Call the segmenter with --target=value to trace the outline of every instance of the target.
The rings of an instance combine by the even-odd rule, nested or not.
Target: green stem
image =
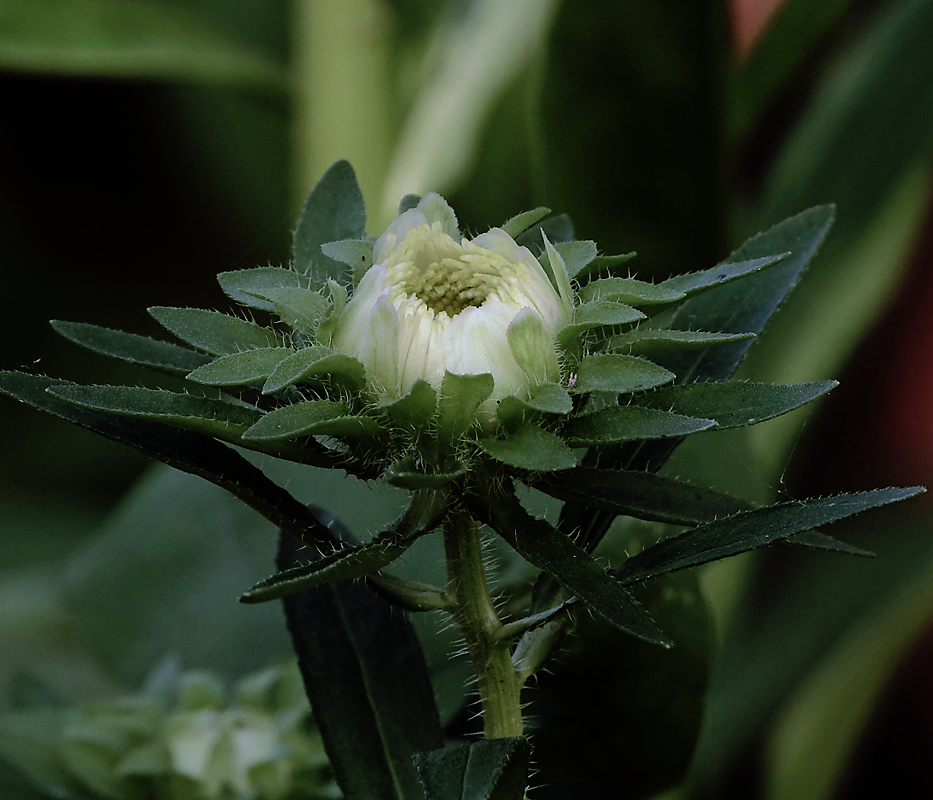
[[[510,642],[501,640],[499,633],[503,627],[488,591],[480,541],[475,521],[464,511],[453,511],[446,519],[444,535],[448,574],[448,594],[452,602],[454,619],[463,634],[476,672],[484,722],[484,733],[487,739],[522,736],[523,731],[520,698],[520,685],[516,671],[512,663]]]

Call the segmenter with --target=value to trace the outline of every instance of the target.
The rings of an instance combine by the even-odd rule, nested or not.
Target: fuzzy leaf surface
[[[270,440],[287,439],[324,432],[321,427],[331,421],[348,415],[348,409],[344,404],[329,400],[308,400],[274,409],[257,420],[243,436],[248,440]]]
[[[670,646],[671,642],[660,630],[640,604],[583,549],[544,520],[535,518],[524,509],[514,495],[493,490],[480,501],[474,501],[474,512],[477,517],[498,532],[522,557],[547,574],[617,628],[651,643]]]
[[[834,522],[862,511],[908,498],[926,490],[920,487],[883,489],[841,496],[787,502],[746,512],[711,522],[667,539],[647,548],[611,572],[619,581],[627,585],[678,570],[735,555]]]
[[[512,800],[523,796],[527,785],[530,762],[531,748],[525,737],[513,737],[448,745],[441,749],[417,754],[415,762],[425,793],[426,800],[449,800],[453,798],[468,798],[472,800]]]
[[[413,759],[414,754],[443,747],[443,738],[434,696],[420,643],[407,617],[363,583],[346,581],[292,594],[283,599],[287,623],[306,688],[338,782],[346,800],[425,800]],[[288,538],[281,538],[277,566],[284,571],[294,566],[301,554]]]
[[[655,387],[675,380],[675,374],[649,361],[631,355],[615,354],[593,354],[583,358],[578,367],[575,385],[571,391],[577,393],[604,391],[619,393],[631,393]]]
[[[645,314],[637,309],[621,303],[600,300],[586,303],[577,307],[574,311],[574,320],[558,333],[557,340],[562,349],[568,349],[573,340],[584,332],[598,327],[627,324],[645,318]]]
[[[321,249],[324,255],[338,262],[345,264],[350,267],[354,285],[358,284],[363,275],[373,264],[374,242],[364,239],[348,239],[339,241],[329,242],[322,245]]]
[[[310,277],[313,288],[323,288],[329,278],[345,285],[350,285],[351,275],[345,265],[324,254],[321,249],[323,244],[349,239],[363,238],[365,225],[365,203],[352,167],[346,160],[340,160],[331,165],[306,198],[293,238],[293,256],[295,268],[299,273]]]
[[[289,348],[277,347],[250,350],[223,356],[187,374],[187,379],[199,383],[216,386],[228,386],[252,383],[267,378],[281,362],[294,352]]]
[[[131,363],[160,369],[175,374],[186,374],[208,362],[209,358],[203,354],[169,342],[164,342],[139,335],[97,326],[92,324],[54,320],[50,324],[56,332],[75,343],[94,352],[119,359]]]
[[[136,387],[97,385],[92,386],[64,385],[52,385],[48,391],[55,396],[74,404],[100,411],[164,422],[210,436],[238,440],[241,434],[260,418],[258,411],[212,398]]]
[[[500,439],[483,438],[478,441],[478,446],[484,453],[501,462],[513,467],[534,471],[547,471],[564,470],[577,466],[579,460],[577,455],[555,434],[526,422],[510,435]]]
[[[224,292],[232,299],[241,304],[264,311],[273,311],[275,307],[272,302],[264,298],[266,293],[272,290],[284,288],[308,288],[308,280],[293,270],[276,267],[259,267],[255,268],[223,272],[217,275],[217,279]]]
[[[652,355],[675,351],[700,349],[716,345],[740,342],[754,338],[754,333],[725,334],[696,331],[684,331],[668,329],[637,329],[632,331],[614,336],[610,341],[609,345],[612,350],[621,350],[631,355]]]
[[[712,419],[690,417],[659,409],[645,408],[635,405],[622,406],[612,406],[593,413],[571,419],[565,427],[563,435],[568,444],[573,447],[609,444],[646,439],[662,439],[684,436],[714,427],[717,423]]]
[[[837,385],[833,380],[787,385],[747,382],[699,383],[667,387],[635,398],[633,402],[644,407],[669,410],[689,416],[700,416],[715,420],[722,429],[751,425],[778,416],[808,403],[827,392]]]
[[[294,352],[279,363],[269,376],[261,391],[265,394],[274,393],[301,381],[323,375],[335,375],[353,388],[360,389],[365,383],[365,371],[363,365],[356,359],[350,356],[335,352],[329,348],[320,346],[311,346]]]
[[[217,356],[232,354],[245,350],[282,346],[281,337],[272,330],[242,319],[211,310],[167,307],[153,307],[148,311],[158,322],[180,339],[197,348]]]

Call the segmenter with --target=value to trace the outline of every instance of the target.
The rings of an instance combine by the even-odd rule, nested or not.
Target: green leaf
[[[905,499],[924,491],[922,487],[887,489],[826,498],[786,502],[717,520],[664,540],[646,549],[612,571],[616,578],[627,585],[681,569],[732,556],[836,521],[868,509]]]
[[[443,747],[443,737],[423,652],[408,618],[361,582],[343,582],[289,595],[284,601],[287,622],[311,704],[340,788],[347,800],[425,800],[413,759],[414,754]],[[281,538],[278,569],[290,569],[302,556],[288,538]]]
[[[519,245],[527,247],[536,257],[540,257],[545,251],[544,236],[553,244],[570,242],[574,240],[573,224],[567,214],[559,214],[547,218],[541,222],[534,225],[522,233],[516,240]]]
[[[412,193],[408,193],[403,196],[399,202],[397,214],[400,215],[413,208],[415,208],[422,199],[420,195]]]
[[[319,427],[335,419],[348,416],[348,407],[342,403],[329,400],[308,400],[277,408],[262,416],[242,435],[245,440],[274,440],[295,438],[322,432]]]
[[[61,400],[46,390],[52,387],[74,386],[54,379],[14,372],[0,373],[0,390],[21,401],[111,439],[131,446],[177,469],[203,478],[225,489],[280,527],[301,539],[306,535],[320,541],[331,541],[328,531],[319,524],[303,505],[232,449],[212,439],[162,423],[95,411]],[[328,462],[322,458],[320,466]]]
[[[317,329],[327,307],[327,299],[320,293],[304,288],[284,287],[266,289],[261,294],[263,299],[268,300],[281,320],[288,326],[310,338],[315,337]]]
[[[527,787],[531,750],[529,743],[523,736],[454,744],[433,751],[417,753],[415,762],[424,790],[426,800],[450,800],[454,798],[468,798],[472,800],[513,800],[523,797]]]
[[[661,410],[631,405],[627,406],[613,406],[570,420],[564,430],[564,438],[571,447],[609,444],[646,439],[661,439],[684,436],[713,427],[718,423],[712,419],[690,417]]]
[[[176,374],[186,374],[208,362],[208,357],[201,353],[167,342],[163,342],[139,335],[105,328],[90,324],[56,320],[52,320],[51,325],[54,330],[66,338],[94,352],[123,360],[132,363],[161,369]]]
[[[785,252],[779,254],[750,259],[743,261],[734,260],[735,253],[729,259],[710,269],[675,276],[661,282],[658,286],[673,292],[677,292],[689,296],[722,285],[772,266],[785,259],[790,253]]]
[[[722,266],[741,263],[760,258],[772,258],[776,254],[790,251],[791,255],[770,267],[688,299],[680,306],[668,327],[680,330],[700,330],[724,333],[759,333],[796,282],[804,268],[817,251],[833,222],[834,212],[831,206],[821,206],[799,214],[750,239],[729,257]],[[678,382],[725,380],[731,376],[750,345],[751,341],[741,341],[730,345],[720,345],[696,352],[672,353],[657,362],[678,374]]]
[[[812,401],[838,385],[833,380],[787,385],[743,382],[711,383],[698,383],[668,387],[634,398],[633,403],[644,407],[669,410],[686,416],[703,417],[715,420],[721,429],[751,425],[778,416]]]
[[[574,303],[574,294],[571,286],[567,268],[560,253],[551,243],[547,236],[542,234],[545,247],[546,259],[544,259],[544,266],[561,298],[568,307]]]
[[[562,329],[557,336],[558,345],[566,351],[577,337],[586,331],[599,327],[626,324],[645,318],[645,314],[637,309],[624,304],[607,301],[595,301],[578,306],[574,311],[574,321]]]
[[[492,393],[494,385],[493,376],[489,373],[474,375],[457,375],[446,371],[441,386],[441,396],[438,403],[438,442],[442,451],[447,449],[474,424],[476,408]]]
[[[166,307],[153,307],[147,310],[158,322],[180,339],[199,349],[218,356],[231,354],[246,350],[281,346],[283,342],[276,332],[251,322],[215,311],[199,309]]]
[[[705,487],[648,472],[625,470],[607,470],[580,467],[555,475],[544,475],[533,479],[532,485],[553,497],[614,514],[677,525],[694,525],[720,517],[751,509],[752,505],[746,500]]]
[[[53,385],[47,390],[53,395],[74,404],[100,411],[163,422],[210,436],[236,441],[260,416],[260,411],[211,398],[136,387],[97,385],[99,386]]]
[[[690,350],[706,348],[714,345],[740,342],[754,338],[755,334],[751,333],[728,334],[666,329],[656,329],[640,328],[633,331],[613,336],[608,345],[613,350],[623,350],[632,355],[651,355],[682,350]]]
[[[592,262],[597,256],[597,248],[595,242],[588,240],[575,241],[558,243],[555,248],[562,258],[569,278],[573,278]]]
[[[353,285],[357,285],[365,272],[373,265],[374,261],[373,257],[374,243],[366,239],[348,239],[339,241],[329,242],[322,245],[321,249],[325,256],[344,264],[350,267],[353,280]]]
[[[571,391],[577,393],[604,391],[619,393],[630,393],[654,387],[672,381],[676,377],[673,373],[646,360],[634,356],[615,354],[593,354],[583,358],[578,367],[574,386]]]
[[[403,554],[411,545],[413,541],[396,541],[393,537],[385,540],[380,537],[369,543],[358,547],[345,547],[331,554],[315,559],[311,563],[283,570],[256,584],[241,595],[240,601],[247,604],[262,603],[277,599],[301,590],[312,588],[336,581],[361,578],[379,571]]]
[[[345,285],[350,284],[350,276],[345,266],[322,252],[321,245],[347,239],[359,239],[364,235],[365,221],[365,204],[354,172],[348,161],[340,160],[331,165],[309,194],[304,204],[294,236],[293,253],[295,268],[299,273],[310,277],[313,286],[323,288],[329,278]]]
[[[5,0],[0,6],[0,67],[7,71],[83,76],[179,81],[195,81],[216,85],[256,88],[284,93],[288,82],[284,68],[211,26],[203,16],[170,4],[154,4],[121,0]]]
[[[610,277],[628,277],[631,268],[625,268],[625,275],[618,274],[624,271],[619,268],[637,256],[636,252],[630,252],[625,254],[612,256],[597,256],[585,265],[575,274],[571,274],[578,282],[585,283],[597,276]]]
[[[497,408],[497,415],[500,421],[507,426],[512,426],[514,422],[529,416],[528,412],[567,415],[573,410],[573,400],[568,391],[558,384],[550,383],[541,383],[532,393],[528,399],[524,399],[514,396],[507,396],[500,401]]]
[[[436,393],[431,385],[420,378],[403,397],[398,399],[390,398],[379,402],[378,407],[386,411],[395,423],[407,428],[416,430],[424,427],[432,418],[437,407],[437,400]]]
[[[542,383],[560,380],[560,368],[552,337],[545,329],[542,319],[533,309],[527,307],[521,309],[509,325],[506,332],[507,340],[513,357],[527,377],[529,385],[534,388]]]
[[[588,302],[601,300],[625,303],[631,305],[652,305],[673,303],[686,297],[685,293],[665,285],[664,283],[657,284],[628,277],[609,277],[587,283],[578,294],[581,301]]]
[[[278,347],[250,350],[221,357],[187,374],[187,379],[199,383],[216,386],[226,386],[252,383],[268,377],[282,361],[289,357],[294,352],[291,348]]]
[[[481,438],[478,442],[479,448],[485,453],[495,459],[510,466],[531,471],[546,471],[563,470],[578,466],[578,456],[557,435],[526,422],[513,433],[501,439]]]
[[[563,587],[576,595],[594,611],[616,627],[646,641],[670,647],[670,642],[644,610],[624,588],[615,580],[582,548],[552,527],[547,521],[533,517],[524,508],[512,492],[507,493],[487,486],[487,493],[476,503],[472,497],[465,498],[478,518],[496,530],[526,560],[549,575]]]
[[[265,293],[271,290],[283,288],[308,288],[308,280],[291,269],[272,267],[260,267],[219,273],[216,278],[224,292],[232,299],[241,304],[264,311],[273,311],[276,307],[265,298]]]
[[[514,239],[530,227],[551,213],[551,209],[544,207],[537,207],[536,209],[521,213],[511,218],[501,226],[501,229]]]
[[[391,485],[408,490],[429,489],[436,489],[467,474],[467,467],[458,461],[453,469],[448,468],[445,472],[426,472],[422,462],[413,458],[406,458],[390,466],[381,477]]]
[[[365,384],[365,371],[363,366],[356,358],[335,352],[329,348],[320,346],[311,346],[297,351],[279,363],[269,376],[262,390],[264,394],[274,393],[298,382],[323,375],[336,375],[353,389],[361,389]]]

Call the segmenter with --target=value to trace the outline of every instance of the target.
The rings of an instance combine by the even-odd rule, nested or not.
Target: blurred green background
[[[92,382],[147,383],[148,377],[84,353],[53,334],[46,321],[58,317],[161,336],[144,309],[157,304],[228,308],[212,277],[220,271],[287,262],[292,226],[305,193],[334,159],[351,159],[367,199],[370,233],[379,233],[405,192],[441,191],[476,233],[536,204],[571,214],[579,238],[595,238],[604,253],[639,251],[633,268],[650,277],[709,267],[754,233],[814,204],[836,203],[838,219],[823,250],[741,368],[746,379],[788,381],[836,378],[843,382],[821,406],[734,434],[703,434],[669,466],[680,475],[761,500],[929,482],[933,472],[933,204],[933,3],[928,0],[591,0],[340,0],[0,0],[0,257],[3,271],[0,366]],[[933,793],[933,520],[923,500],[861,518],[834,533],[876,551],[874,561],[777,549],[709,568],[700,577],[718,632],[699,743],[692,760],[693,737],[631,789],[680,798],[873,798],[894,780],[920,797]],[[154,469],[135,453],[4,399],[0,483],[0,709],[13,705],[24,680],[36,678],[76,701],[135,686],[153,662],[171,651],[236,677],[284,654],[276,610],[241,609],[235,595],[271,565],[274,539],[267,526],[208,485]],[[327,502],[361,533],[392,513],[397,497],[308,470],[279,474],[304,501]],[[624,797],[625,752],[602,733],[592,747],[609,770],[594,777],[589,796]],[[612,723],[632,725],[622,688],[588,697]]]

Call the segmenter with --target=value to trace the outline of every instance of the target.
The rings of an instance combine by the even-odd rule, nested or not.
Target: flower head
[[[374,246],[374,265],[366,272],[334,328],[331,344],[336,350],[358,358],[366,368],[370,391],[395,398],[403,396],[420,379],[438,389],[446,371],[455,374],[493,374],[493,392],[479,409],[480,419],[491,421],[496,402],[509,395],[524,397],[539,383],[560,380],[555,334],[572,320],[572,301],[568,291],[557,289],[534,255],[503,230],[496,227],[473,239],[461,238],[454,212],[440,196],[431,193],[393,221]]]

